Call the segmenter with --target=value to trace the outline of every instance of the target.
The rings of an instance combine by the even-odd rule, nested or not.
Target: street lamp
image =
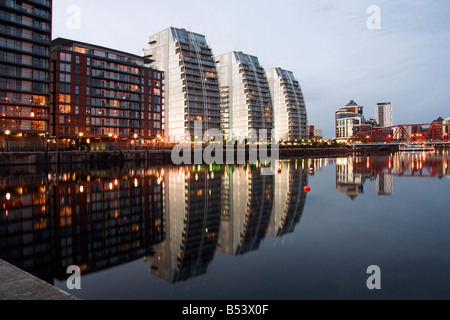
[[[136,151],[137,149],[137,141],[138,135],[136,134],[134,134],[135,149]]]
[[[9,152],[9,145],[8,140],[9,136],[11,133],[11,131],[10,130],[6,130],[5,132],[6,138],[5,136],[6,151]]]

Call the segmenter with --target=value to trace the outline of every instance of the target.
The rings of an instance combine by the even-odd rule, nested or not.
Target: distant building
[[[202,135],[209,129],[220,130],[220,94],[214,57],[211,49],[207,43],[206,36],[183,29],[171,27],[149,37],[149,48],[144,51],[144,56],[153,60],[152,66],[165,72],[165,78],[164,115],[165,123],[163,124],[166,141],[171,142],[177,142],[195,140],[195,134],[196,123],[202,125]],[[202,141],[201,136],[196,138]]]
[[[351,100],[347,105],[337,111],[335,119],[336,127],[336,139],[340,140],[347,140],[359,133],[369,132],[378,126],[376,120],[372,119],[366,120],[364,116],[364,107],[357,104],[355,101]]]
[[[299,83],[295,78],[293,72],[278,68],[266,69],[266,73],[270,88],[272,98],[274,113],[274,125],[275,135],[274,140],[277,141],[283,140],[284,141],[308,138],[307,125],[307,112],[304,97]]]
[[[359,106],[355,101],[351,100],[346,106],[340,109],[336,113],[336,139],[347,139],[353,137],[356,132],[357,128],[359,128],[364,121],[363,110],[364,106]]]
[[[315,126],[311,125],[309,126],[308,127],[308,131],[307,129],[308,135],[308,139],[323,139],[323,130],[321,129],[316,129]]]
[[[378,103],[376,107],[376,121],[379,127],[384,128],[392,127],[393,125],[393,109],[392,105],[389,101],[388,103]]]
[[[447,138],[448,139],[450,135],[450,117],[446,119],[442,122],[444,126],[443,129],[443,134],[444,138]]]
[[[230,52],[216,57],[216,61],[222,97],[222,115],[229,119],[229,124],[222,123],[222,130],[228,140],[242,140],[252,138],[251,134],[253,129],[259,135],[261,130],[267,130],[267,139],[272,140],[271,132],[274,127],[273,105],[268,80],[264,69],[260,63],[257,57],[240,52]]]

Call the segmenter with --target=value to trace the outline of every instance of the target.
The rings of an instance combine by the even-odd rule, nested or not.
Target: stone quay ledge
[[[0,260],[0,300],[22,301],[27,300],[33,301],[40,300],[74,300],[72,301],[80,300],[72,295],[54,286],[45,282],[22,270],[17,268],[2,260]]]

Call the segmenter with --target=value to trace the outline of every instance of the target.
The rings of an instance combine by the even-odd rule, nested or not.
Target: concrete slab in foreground
[[[43,281],[24,271],[17,268],[2,260],[0,260],[0,300],[79,300],[79,299]]]

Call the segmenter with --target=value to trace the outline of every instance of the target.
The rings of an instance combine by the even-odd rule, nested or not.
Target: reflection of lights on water
[[[11,195],[12,194],[8,193],[6,195],[6,200],[10,200],[11,199]]]
[[[82,186],[80,186],[80,193],[83,193],[84,191],[84,187]]]
[[[112,190],[113,190],[113,183],[110,183],[109,185],[109,189]]]
[[[138,181],[136,177],[134,181],[134,186],[137,188],[139,184],[138,185]]]

